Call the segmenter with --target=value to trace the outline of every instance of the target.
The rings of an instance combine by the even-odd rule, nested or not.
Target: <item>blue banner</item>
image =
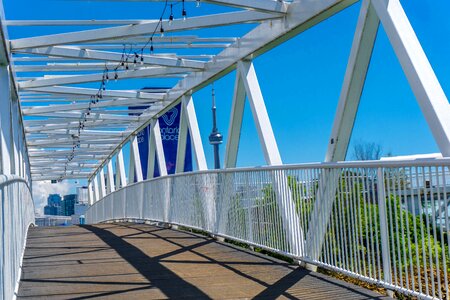
[[[178,142],[179,126],[180,120],[181,102],[158,119],[160,127],[162,143],[163,145],[167,171],[168,174],[174,174],[176,167],[176,161]],[[144,179],[147,179],[148,156],[149,148],[150,125],[137,134],[137,138],[142,169]],[[192,155],[190,133],[188,132],[186,147],[186,151],[184,171],[192,171]],[[157,163],[155,163],[154,177],[160,176],[160,174]],[[140,108],[148,108],[146,107],[133,107],[133,109]]]

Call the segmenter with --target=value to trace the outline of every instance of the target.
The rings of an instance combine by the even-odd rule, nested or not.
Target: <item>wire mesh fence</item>
[[[450,160],[390,162],[370,162],[302,165],[187,173],[159,178],[134,184],[108,195],[90,208],[87,214],[88,222],[95,223],[107,220],[128,219],[152,220],[191,227],[253,245],[352,276],[403,293],[425,298],[449,299],[450,249]]]

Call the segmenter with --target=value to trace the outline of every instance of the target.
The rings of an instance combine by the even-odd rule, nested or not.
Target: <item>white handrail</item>
[[[250,244],[370,282],[398,292],[424,298],[444,298],[449,296],[450,249],[450,159],[402,161],[353,162],[322,164],[310,164],[211,171],[193,172],[161,177],[133,184],[111,193],[90,207],[86,215],[88,224],[121,219],[149,220],[200,229],[210,233]]]
[[[28,230],[31,224],[34,224],[34,203],[32,199],[32,193],[26,180],[16,175],[0,175],[0,300],[12,299],[16,298],[21,272],[21,268]]]

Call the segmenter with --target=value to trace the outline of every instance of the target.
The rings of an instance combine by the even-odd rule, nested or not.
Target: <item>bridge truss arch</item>
[[[1,169],[3,174],[16,174],[29,181],[76,179],[88,179],[89,200],[92,207],[89,213],[92,221],[105,221],[108,212],[115,218],[128,211],[121,195],[133,195],[140,187],[156,186],[162,199],[153,200],[163,209],[155,220],[171,223],[169,196],[179,196],[187,183],[203,187],[210,185],[217,188],[202,190],[206,220],[203,227],[187,221],[178,223],[214,233],[224,232],[219,219],[227,218],[212,199],[229,199],[226,189],[230,183],[235,191],[240,181],[251,183],[255,175],[251,170],[235,170],[240,137],[245,101],[248,100],[268,169],[254,170],[263,174],[264,180],[255,180],[258,185],[271,184],[270,195],[276,200],[283,231],[283,246],[275,247],[250,240],[245,241],[313,263],[320,261],[324,247],[330,247],[327,233],[331,225],[344,172],[352,172],[359,167],[351,164],[341,168],[337,163],[345,159],[378,30],[382,25],[386,33],[443,157],[450,157],[450,105],[407,17],[399,0],[361,0],[361,8],[325,159],[329,165],[310,167],[317,173],[308,182],[314,186],[314,202],[308,214],[303,215],[309,226],[293,215],[299,210],[289,168],[284,167],[252,60],[357,2],[357,0],[198,0],[194,1],[233,8],[229,12],[190,17],[186,20],[185,6],[193,0],[172,1],[150,0],[163,8],[161,18],[151,20],[6,20],[1,12],[1,30],[3,43],[0,48],[0,103],[9,109],[0,110],[1,132]],[[225,171],[208,172],[192,94],[234,70],[236,75],[225,157]],[[168,176],[159,118],[179,103],[181,108],[176,165],[176,173],[183,173],[187,138],[191,139],[197,173]],[[437,162],[427,162],[422,165],[388,164],[362,166],[369,175],[363,179],[373,182],[388,175],[385,170],[397,167],[414,173],[415,178],[432,176],[432,172],[419,172],[417,168],[436,167],[444,178],[448,168],[448,159]],[[98,28],[14,39],[8,39],[8,28],[20,26],[89,26]],[[132,80],[142,78],[176,78],[174,86],[154,89],[110,89],[110,81]],[[250,30],[239,36],[215,36],[190,35],[198,29],[210,29],[236,24],[253,24]],[[149,125],[151,132],[147,169],[142,171],[137,135]],[[369,280],[382,282],[385,287],[421,296],[431,296],[429,292],[393,284],[392,279],[381,275],[390,271],[383,269],[378,278]],[[173,18],[172,2],[182,7],[182,18]],[[381,229],[387,234],[388,216],[379,220]],[[399,192],[391,186],[381,188],[380,181],[378,198],[386,191]],[[208,49],[207,54],[189,53],[193,49]],[[130,145],[130,156],[123,155],[125,145]],[[376,199],[383,210],[384,206],[385,197]],[[162,178],[152,179],[156,167]],[[445,188],[446,179],[438,179],[437,183]],[[134,209],[146,205],[140,197],[141,201]],[[232,172],[247,174],[242,178]],[[25,74],[41,74],[25,78]],[[247,224],[246,230],[252,230],[252,225]],[[113,204],[119,207],[116,215]],[[356,271],[345,269],[348,274]],[[351,182],[356,178],[344,178]]]
[[[8,27],[27,26],[106,26],[102,28],[7,40],[8,48],[7,55],[21,104],[32,176],[34,180],[79,178],[100,178],[102,170],[127,142],[133,143],[135,135],[176,104],[183,102],[184,116],[191,131],[195,157],[199,171],[206,168],[191,95],[208,84],[237,68],[238,72],[226,151],[226,167],[234,167],[239,142],[243,100],[249,99],[267,165],[276,165],[282,163],[254,68],[251,63],[253,59],[353,4],[356,0],[297,1],[213,0],[204,2],[235,8],[229,12],[184,18],[174,18],[169,2],[160,0],[163,10],[160,20],[78,20],[2,21],[4,32]],[[450,156],[450,126],[448,101],[398,0],[362,0],[361,10],[325,161],[339,161],[345,158],[377,31],[381,22],[398,57],[443,156]],[[175,85],[166,89],[148,90],[110,90],[109,81],[139,78],[169,78],[179,78]],[[195,30],[252,22],[254,28],[241,36],[206,37],[187,35]],[[187,49],[218,49],[214,55],[186,54]],[[38,71],[43,74],[36,77],[22,77],[23,73]],[[84,83],[99,83],[99,89],[80,87]],[[175,53],[165,52],[164,48],[175,48]],[[156,140],[155,153],[162,153]],[[130,115],[129,108],[136,112]],[[101,186],[98,193],[104,193]]]

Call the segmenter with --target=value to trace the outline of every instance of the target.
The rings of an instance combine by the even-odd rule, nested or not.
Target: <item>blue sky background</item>
[[[254,64],[284,164],[320,161],[324,158],[360,8],[358,3],[256,59]],[[384,31],[381,26],[377,39],[374,53],[353,134],[352,143],[362,140],[381,144],[385,153],[400,155],[439,152]],[[3,0],[7,19],[125,19],[158,18],[163,4],[147,3],[100,2],[52,0]],[[405,0],[401,2],[446,94],[450,93],[450,23],[447,15],[450,8],[450,0]],[[264,160],[248,104],[245,113],[237,166],[264,165]],[[221,148],[222,159],[226,141],[235,76],[234,71],[215,83],[219,128],[224,135],[224,144]],[[210,109],[211,89],[207,87],[193,95],[209,167],[213,167],[213,151],[207,140],[212,126]],[[174,80],[132,80],[111,85],[111,89],[174,85]],[[251,29],[254,25],[242,25],[210,30],[195,31],[190,34],[213,36],[240,34]],[[60,32],[61,28],[37,28],[12,28],[9,33],[11,38]],[[199,9],[188,3],[187,8],[188,16],[228,11],[232,9],[203,4]],[[69,31],[88,28],[82,27],[61,30]],[[351,147],[347,159],[354,158]],[[180,7],[174,6],[175,16]]]

